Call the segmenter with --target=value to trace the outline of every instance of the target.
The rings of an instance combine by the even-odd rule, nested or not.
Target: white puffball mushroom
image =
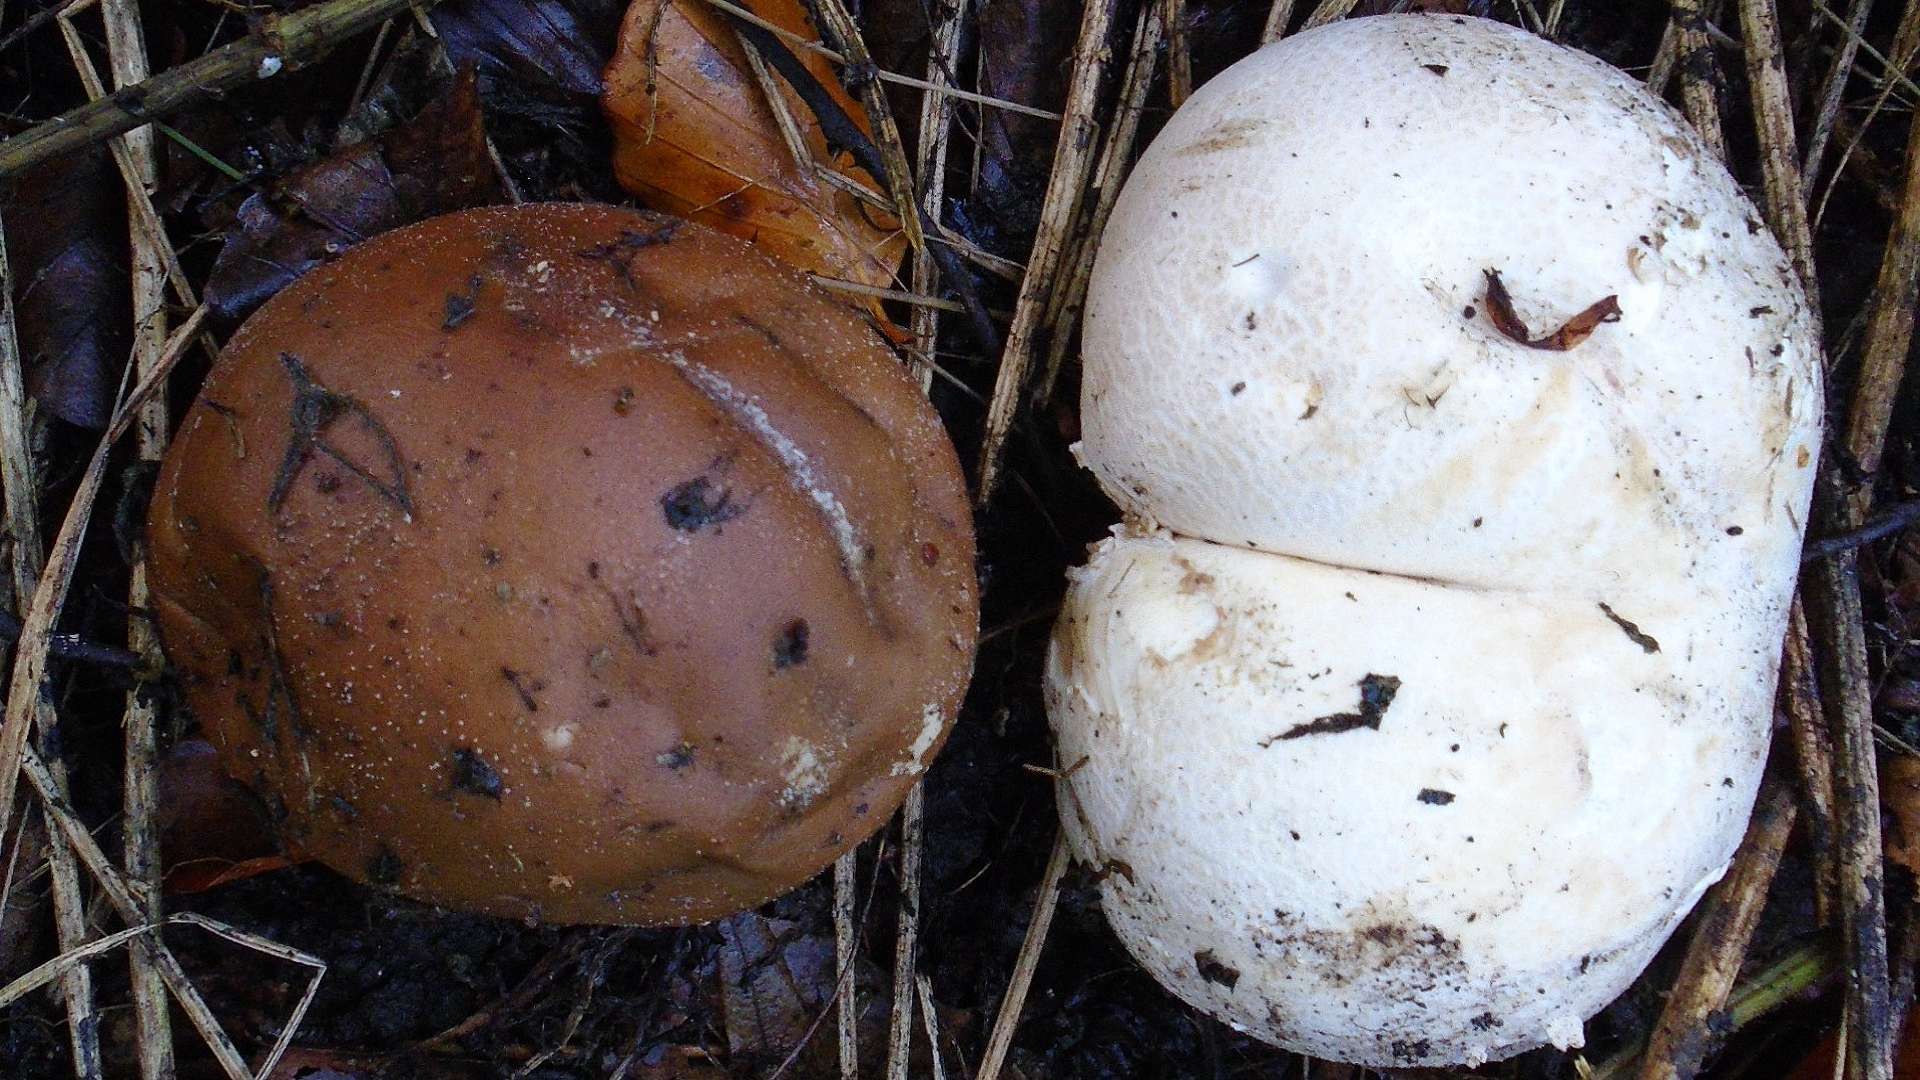
[[[1096,870],[1107,917],[1128,949],[1173,993],[1259,1037],[1306,1053],[1375,1067],[1477,1063],[1543,1045],[1580,1046],[1583,1022],[1628,986],[1732,856],[1751,806],[1768,744],[1774,683],[1819,442],[1821,389],[1812,317],[1785,258],[1737,186],[1675,113],[1618,70],[1497,22],[1407,14],[1338,22],[1264,48],[1205,85],[1173,118],[1128,179],[1104,238],[1088,296],[1080,455],[1129,519],[1073,578],[1048,663],[1047,692],[1061,759],[1060,810],[1076,857]]]

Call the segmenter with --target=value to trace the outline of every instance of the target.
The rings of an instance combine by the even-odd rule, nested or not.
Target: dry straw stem
[[[1063,832],[1057,836],[1039,887],[1033,914],[1016,958],[1015,966],[995,1019],[976,1080],[997,1080],[1012,1042],[1057,905],[1061,882],[1070,861],[1070,850],[1065,836]]]
[[[1168,64],[1168,94],[1170,107],[1177,110],[1184,104],[1193,91],[1190,46],[1186,28],[1187,16],[1187,0],[1163,0],[1159,11],[1167,44]]]
[[[949,94],[931,91],[922,94],[916,164],[922,211],[937,228],[945,195],[945,179],[956,100]],[[930,42],[926,81],[933,87],[947,88],[958,65],[968,5],[936,1],[929,4]],[[910,325],[914,338],[912,367],[924,391],[930,390],[935,367],[934,360],[942,308],[929,305],[913,308]],[[913,252],[911,292],[929,297],[939,285],[938,264],[928,249]]]
[[[156,710],[139,690],[127,694],[124,717],[123,822],[122,858],[129,885],[146,921],[158,921],[163,915],[160,886],[158,744]],[[166,295],[171,246],[136,226],[130,238],[130,281],[135,335],[131,362],[138,376],[150,372],[164,355],[168,327]],[[165,982],[143,949],[130,952],[130,977],[141,1080],[166,1080],[174,1074],[173,1041]],[[138,84],[150,76],[144,30],[138,5],[130,0],[101,0],[115,88]],[[143,221],[141,207],[157,180],[151,124],[136,128],[120,138],[140,186],[127,188],[130,222]],[[140,409],[134,452],[142,462],[158,462],[166,446],[169,422],[168,396],[161,389]],[[129,621],[129,644],[151,671],[163,665],[156,633],[148,622],[137,618]],[[132,567],[128,598],[131,611],[151,609],[144,559]],[[22,595],[17,600],[23,608],[29,597]]]
[[[860,95],[876,147],[882,158],[886,183],[896,217],[905,232],[912,249],[917,252],[924,249],[927,241],[922,228],[912,178],[901,137],[875,64],[865,43],[857,22],[841,0],[815,0],[813,6],[822,21],[822,30],[836,41],[845,59],[844,80],[854,84]]]
[[[1356,5],[1357,0],[1322,0],[1322,2],[1303,23],[1302,30],[1318,27],[1346,17]]]
[[[858,1080],[857,1002],[855,981],[852,977],[858,937],[855,924],[857,849],[850,849],[839,857],[834,864],[833,894],[835,935],[836,1007],[839,1069],[843,1080]]]
[[[1117,0],[1091,0],[1085,5],[1074,53],[1073,70],[1062,127],[1058,136],[1038,228],[1022,280],[1011,327],[1008,332],[988,412],[976,500],[984,507],[991,499],[998,482],[999,462],[1015,417],[1031,363],[1035,333],[1039,328],[1062,261],[1068,232],[1085,192],[1099,127],[1095,112],[1099,89],[1112,57],[1108,41]]]
[[[1051,400],[1075,325],[1079,322],[1097,247],[1128,169],[1137,140],[1139,123],[1154,76],[1163,26],[1159,15],[1143,9],[1136,23],[1133,49],[1123,81],[1117,114],[1093,175],[1094,204],[1074,232],[1075,249],[1067,264],[1068,280],[1063,288],[1056,289],[1046,321],[1051,330],[1047,360],[1035,399],[1042,405]]]
[[[1763,789],[1756,812],[1727,877],[1712,888],[1696,916],[1694,934],[1644,1058],[1637,1080],[1675,1080],[1696,1075],[1701,1050],[1712,1042],[1709,1024],[1719,1015],[1735,985],[1797,815],[1792,791],[1786,783],[1770,783]]]
[[[1279,40],[1286,35],[1287,25],[1291,18],[1294,5],[1293,0],[1273,0],[1260,39],[1262,45],[1269,44]]]
[[[899,906],[893,974],[893,997],[886,1074],[889,1080],[906,1080],[910,1058],[921,890],[921,865],[925,842],[924,811],[924,784],[916,783],[909,790],[900,812],[901,842],[898,857],[899,875]]]
[[[38,702],[44,701],[43,690],[51,633],[70,586],[86,528],[105,475],[110,447],[130,430],[143,403],[164,384],[166,376],[198,331],[209,310],[203,306],[195,311],[169,338],[160,363],[142,377],[133,392],[125,398],[92,456],[50,550],[49,558],[35,585],[15,651],[4,716],[0,721],[0,836],[7,836],[13,811],[19,771],[26,756],[26,737]],[[134,922],[142,921],[136,912],[122,916]]]
[[[1834,59],[1823,80],[1818,97],[1818,106],[1808,138],[1803,163],[1803,198],[1810,198],[1842,102],[1847,81],[1852,73],[1868,14],[1873,6],[1871,0],[1853,0]]]

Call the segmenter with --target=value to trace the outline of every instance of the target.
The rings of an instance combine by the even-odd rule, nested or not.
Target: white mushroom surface
[[[1821,391],[1812,319],[1784,256],[1736,185],[1673,112],[1616,69],[1501,24],[1455,16],[1406,15],[1342,21],[1265,48],[1205,85],[1169,122],[1123,190],[1097,260],[1085,325],[1081,457],[1128,517],[1074,577],[1054,641],[1047,687],[1063,768],[1060,807],[1076,855],[1100,874],[1103,905],[1121,940],[1158,979],[1186,1000],[1268,1040],[1320,1056],[1378,1066],[1477,1063],[1545,1044],[1579,1046],[1583,1022],[1627,986],[1733,854],[1768,747],[1773,686],[1819,442]]]

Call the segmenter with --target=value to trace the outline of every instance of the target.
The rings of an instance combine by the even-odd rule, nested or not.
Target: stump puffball
[[[380,235],[294,283],[240,328],[214,367],[163,464],[149,518],[149,564],[162,636],[189,703],[235,776],[255,788],[293,845],[348,875],[450,908],[559,922],[689,924],[748,908],[798,885],[881,825],[941,745],[970,673],[977,614],[969,508],[954,451],[919,389],[864,318],[741,241],[675,219],[603,206],[552,204],[470,210]]]
[[[1060,808],[1075,855],[1096,870],[1108,920],[1142,965],[1185,1000],[1275,1044],[1374,1067],[1475,1064],[1542,1045],[1579,1046],[1583,1022],[1623,990],[1730,860],[1749,812],[1768,745],[1775,677],[1818,449],[1822,396],[1813,318],[1787,260],[1739,188],[1678,115],[1621,72],[1508,26],[1459,16],[1401,15],[1338,22],[1264,47],[1195,93],[1144,155],[1119,198],[1089,285],[1079,454],[1129,519],[1075,576],[1052,644],[1047,693],[1060,748]]]

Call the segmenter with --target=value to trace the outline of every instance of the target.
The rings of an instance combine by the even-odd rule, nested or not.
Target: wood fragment
[[[1073,70],[1062,129],[1057,140],[1039,225],[1022,280],[1012,325],[1008,331],[990,404],[980,460],[976,502],[984,507],[991,499],[998,484],[1000,460],[1026,385],[1035,337],[1056,279],[1067,238],[1066,233],[1084,195],[1099,127],[1095,112],[1097,95],[1112,57],[1108,42],[1117,0],[1091,0],[1085,6],[1074,53]]]
[[[955,98],[932,89],[921,97],[916,164],[922,211],[938,230],[946,188],[946,173],[955,108]],[[958,66],[968,5],[935,0],[927,6],[931,27],[926,81],[933,87],[946,88]],[[929,305],[914,308],[909,324],[914,340],[912,367],[925,393],[931,389],[940,321],[939,308]],[[927,249],[913,252],[911,292],[929,298],[940,284],[939,264]],[[930,242],[944,243],[944,231]]]
[[[1737,979],[1797,816],[1790,786],[1772,782],[1762,788],[1754,815],[1728,874],[1709,891],[1697,911],[1694,933],[1644,1058],[1637,1080],[1690,1080],[1702,1066],[1701,1053],[1716,1041],[1709,1024],[1721,1013]]]

